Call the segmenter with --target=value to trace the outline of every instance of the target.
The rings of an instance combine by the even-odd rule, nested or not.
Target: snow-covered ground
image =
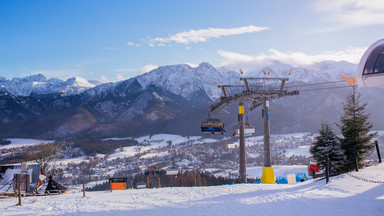
[[[286,185],[245,184],[204,187],[146,189],[119,191],[87,192],[85,199],[81,192],[77,191],[57,196],[31,197],[22,198],[22,206],[14,206],[17,202],[16,198],[0,200],[1,215],[127,215],[251,215],[309,215],[313,216],[336,215],[360,216],[365,215],[373,216],[378,215],[384,215],[384,184],[367,182],[354,177],[384,182],[384,163],[363,169],[358,172],[350,172],[355,177],[345,174],[331,178],[327,185],[324,180],[311,180],[306,182]]]
[[[49,140],[43,140],[29,139],[15,138],[11,138],[9,139],[5,139],[11,141],[11,143],[7,145],[0,145],[0,149],[4,149],[15,148],[26,146],[25,147],[29,146],[33,146],[36,145],[50,143],[55,141]]]
[[[216,142],[220,140],[217,139],[204,138],[200,136],[194,136],[184,137],[179,135],[169,134],[157,134],[150,136],[145,136],[134,139],[141,144],[138,146],[133,146],[125,147],[121,149],[117,149],[113,154],[109,155],[108,160],[112,160],[117,158],[132,157],[139,153],[143,154],[140,158],[152,158],[156,156],[158,157],[162,157],[168,154],[168,152],[151,153],[151,150],[156,149],[170,145],[190,144],[205,143]],[[126,138],[109,138],[103,140],[116,140],[133,139],[128,137]],[[228,139],[227,137],[223,139]]]
[[[288,149],[287,149],[285,154],[283,154],[287,157],[290,157],[294,155],[297,156],[299,155],[302,156],[310,157],[311,155],[309,151],[310,147],[309,145],[307,146],[299,146],[298,148]]]
[[[150,135],[140,137],[138,138],[134,138],[136,141],[140,143],[146,145],[147,144],[154,146],[163,147],[169,145],[169,144],[176,145],[189,142],[189,144],[202,143],[216,142],[219,140],[217,139],[204,138],[200,136],[192,136],[184,137],[180,135],[168,134],[155,134],[155,135],[148,136]],[[133,139],[130,137],[126,137],[128,138],[107,138],[103,140],[118,140]],[[227,138],[223,138],[225,139],[229,139],[228,136]]]

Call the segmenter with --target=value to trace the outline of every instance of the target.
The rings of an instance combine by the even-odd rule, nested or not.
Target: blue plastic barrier
[[[261,182],[261,180],[258,180],[254,181],[248,181],[248,184],[260,184]]]
[[[307,175],[306,177],[305,173],[297,173],[296,176],[296,182],[303,182],[307,180]]]
[[[276,177],[276,179],[275,183],[278,184],[288,184],[288,181],[286,176],[278,176],[280,177]]]

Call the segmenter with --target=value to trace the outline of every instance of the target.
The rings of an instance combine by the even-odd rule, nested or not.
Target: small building
[[[14,190],[21,187],[21,191],[27,192],[31,192],[37,189],[39,185],[41,170],[41,166],[38,164],[29,164],[23,163],[20,165],[14,164],[0,165],[0,185],[12,185]]]
[[[109,182],[111,186],[111,191],[114,190],[126,190],[127,183],[128,179],[127,177],[120,177],[116,178],[109,178]]]
[[[60,184],[58,182],[54,181],[52,176],[49,176],[49,178],[47,186],[45,190],[45,193],[51,194],[54,193],[65,193],[67,192],[67,188],[66,188]]]
[[[138,184],[137,182],[136,188],[138,189],[142,189],[147,187],[147,185],[143,182],[139,182]]]

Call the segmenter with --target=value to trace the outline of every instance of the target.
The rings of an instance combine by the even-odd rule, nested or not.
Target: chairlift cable
[[[310,91],[321,90],[334,89],[339,88],[343,88],[352,87],[350,86],[336,86],[332,87],[319,88],[311,89],[307,89],[299,90],[300,92],[305,91]]]
[[[294,86],[285,86],[285,88],[294,88],[307,86],[320,85],[329,84],[336,83],[345,82],[344,80],[340,80],[338,81],[334,81],[319,83],[313,83],[300,85]]]

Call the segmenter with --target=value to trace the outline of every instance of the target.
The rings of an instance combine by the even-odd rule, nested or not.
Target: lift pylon
[[[245,114],[244,102],[251,102],[248,111],[256,108],[261,105],[263,105],[264,120],[264,165],[263,170],[262,183],[274,183],[274,173],[271,164],[270,126],[269,106],[269,102],[275,99],[287,96],[291,96],[300,94],[297,90],[292,91],[288,91],[284,88],[285,84],[288,80],[288,78],[275,78],[265,77],[263,78],[239,78],[245,85],[219,85],[218,87],[223,91],[223,95],[218,102],[210,106],[210,112],[219,111],[232,104],[239,103],[239,139],[240,152],[239,171],[239,179],[240,183],[246,183],[246,157],[244,131],[244,112]]]

